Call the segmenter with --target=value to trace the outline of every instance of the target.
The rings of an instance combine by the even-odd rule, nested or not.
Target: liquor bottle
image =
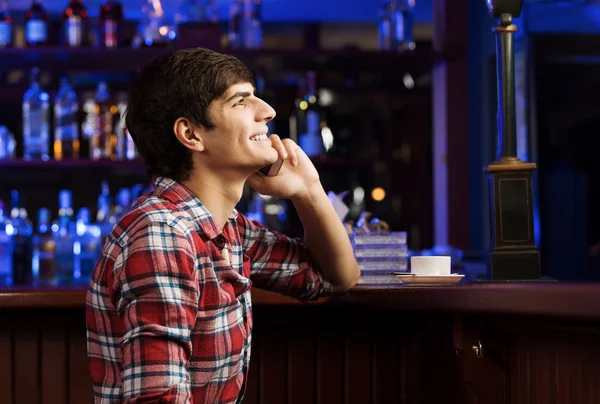
[[[395,22],[395,46],[398,51],[411,51],[416,48],[413,35],[413,28],[414,14],[415,0],[397,0],[399,3],[397,7]]]
[[[79,109],[77,95],[70,85],[67,78],[63,76],[60,80],[60,86],[54,102],[54,120],[55,124],[54,145],[54,157],[57,160],[70,159],[75,159],[79,158],[80,146],[79,136],[78,113]]]
[[[52,236],[51,225],[51,219],[50,210],[46,208],[41,208],[38,212],[38,224],[37,229],[33,237],[33,260],[32,264],[33,280],[33,284],[43,286],[56,285],[58,282],[56,270],[56,243]]]
[[[111,99],[106,82],[102,81],[98,84],[95,100],[94,112],[95,116],[93,131],[90,143],[90,155],[93,160],[106,159],[116,160],[117,156],[117,141],[114,124],[114,116],[117,112],[117,107],[111,103]]]
[[[213,0],[183,0],[179,6],[176,13],[175,18],[178,23],[203,22],[217,22],[218,16],[216,8]]]
[[[13,227],[11,222],[7,216],[4,209],[4,201],[0,200],[0,286],[7,286],[12,285],[12,245]]]
[[[14,189],[11,193],[11,205],[12,239],[12,280],[13,284],[18,285],[30,284],[32,281],[32,239],[33,229],[26,210],[21,206],[20,193]]]
[[[12,19],[9,13],[7,0],[0,1],[0,48],[4,48],[12,46]]]
[[[258,49],[263,47],[263,37],[261,19],[261,0],[244,0],[243,19],[242,25],[243,39],[242,39],[244,48],[251,49]]]
[[[132,43],[134,48],[145,47],[157,47],[166,46],[168,42],[169,27],[165,19],[164,12],[160,0],[145,0],[142,6],[142,16]]]
[[[30,79],[31,83],[29,89],[25,92],[22,105],[23,117],[23,155],[25,160],[41,159],[45,161],[49,159],[49,95],[41,87],[38,81],[39,68],[31,68]]]
[[[113,0],[106,0],[100,9],[100,46],[106,48],[114,48],[119,46],[121,25],[124,18],[123,13],[123,8],[120,2]]]
[[[100,232],[97,226],[91,224],[89,208],[82,208],[78,211],[76,223],[76,233],[74,245],[74,280],[78,283],[89,283],[93,270],[98,257],[98,251],[102,246],[99,245],[101,240],[100,236]]]
[[[52,234],[56,247],[56,270],[59,284],[71,283],[73,279],[74,265],[74,247],[75,223],[73,219],[72,196],[71,191],[62,189],[59,193],[59,207],[58,216],[52,226]]]
[[[380,50],[387,51],[392,50],[393,46],[393,36],[392,32],[393,28],[393,18],[395,9],[394,2],[390,1],[385,1],[381,9],[379,14],[378,31],[379,36]]]
[[[299,144],[305,153],[310,157],[318,156],[322,154],[324,150],[323,140],[320,131],[320,125],[321,121],[317,95],[316,72],[312,71],[306,72],[307,92],[301,102],[301,109],[306,110],[306,132],[302,133],[299,133]]]
[[[40,0],[33,0],[30,8],[26,11],[24,20],[25,32],[25,41],[28,46],[39,46],[48,44],[48,34],[49,18],[47,13]]]
[[[70,47],[74,47],[87,46],[89,43],[88,39],[89,31],[89,16],[86,8],[82,1],[83,0],[70,0],[63,13],[64,44]]]
[[[243,37],[242,33],[244,0],[234,0],[230,3],[229,10],[228,33],[227,38],[228,48],[233,49],[237,49],[242,48],[243,44]]]
[[[2,160],[14,158],[15,146],[16,146],[14,136],[9,130],[6,126],[0,125],[0,160]]]
[[[266,91],[266,80],[263,72],[260,70],[256,72],[255,78],[256,96],[264,101],[268,104],[273,107],[273,102],[270,98]],[[275,133],[275,120],[273,119],[266,123],[268,130],[268,135]]]
[[[297,94],[295,100],[294,112],[289,116],[289,138],[298,143],[300,134],[306,133],[306,114],[307,104],[304,100],[304,96],[306,93],[306,81],[304,77],[299,77],[297,85]]]

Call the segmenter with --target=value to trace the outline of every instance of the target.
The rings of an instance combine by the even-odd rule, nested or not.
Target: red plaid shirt
[[[232,403],[241,401],[250,357],[252,322],[251,286],[274,291],[306,301],[331,294],[331,285],[323,279],[302,242],[270,231],[234,211],[222,230],[215,223],[203,204],[184,186],[170,179],[156,178],[154,191],[140,198],[132,210],[115,225],[93,273],[86,300],[87,338],[89,362],[96,403]]]

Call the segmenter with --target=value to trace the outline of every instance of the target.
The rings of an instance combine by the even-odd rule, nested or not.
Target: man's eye
[[[243,105],[244,99],[240,99],[239,101],[234,104],[234,106]]]

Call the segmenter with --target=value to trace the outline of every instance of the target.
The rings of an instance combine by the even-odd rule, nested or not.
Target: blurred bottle
[[[0,286],[7,286],[12,285],[12,243],[13,227],[5,211],[4,201],[0,200]]]
[[[145,0],[142,6],[142,16],[139,23],[136,34],[133,39],[132,44],[134,48],[144,47],[167,46],[169,39],[169,27],[165,17],[163,8],[160,0]]]
[[[39,72],[39,68],[32,68],[30,75],[30,86],[24,95],[22,107],[23,115],[23,151],[24,159],[29,160],[36,159],[49,160],[49,95],[41,87],[38,81]]]
[[[15,158],[15,154],[16,144],[14,136],[8,129],[6,126],[0,125],[0,160],[11,159]]]
[[[380,13],[378,26],[379,30],[380,50],[404,51],[410,51],[415,49],[415,44],[413,34],[413,27],[415,0],[391,0],[385,2]]]
[[[100,243],[100,229],[91,223],[91,216],[88,208],[81,208],[77,214],[76,227],[76,233],[74,245],[74,280],[78,283],[89,283],[92,273],[98,257],[98,252],[101,248]]]
[[[261,18],[261,0],[244,0],[243,5],[244,6],[243,13],[242,31],[243,33],[243,47],[247,49],[260,49],[263,45],[263,36]]]
[[[0,48],[4,48],[12,46],[13,41],[12,38],[12,19],[9,13],[8,4],[7,0],[2,0],[0,3]]]
[[[231,49],[237,49],[242,48],[243,44],[242,28],[243,16],[243,0],[232,0],[229,7],[228,35],[227,36],[228,47]]]
[[[256,73],[255,78],[256,96],[264,101],[272,107],[274,107],[274,102],[272,101],[267,93],[266,86],[266,81],[265,76],[262,70],[258,70]],[[268,133],[271,134],[276,133],[275,128],[275,120],[273,119],[266,123],[269,130]]]
[[[56,269],[56,243],[52,236],[51,225],[51,217],[50,210],[46,208],[41,208],[38,213],[38,224],[37,229],[33,237],[33,260],[32,265],[33,281],[35,285],[46,286],[52,286],[57,285],[58,281]]]
[[[202,22],[218,22],[218,14],[213,0],[183,0],[176,11],[175,20],[179,23]]]
[[[90,143],[90,155],[93,160],[106,159],[117,160],[117,138],[115,132],[114,121],[114,117],[117,113],[117,108],[114,104],[113,106],[107,84],[102,80],[98,86],[95,98],[94,114],[95,118],[93,131]]]
[[[70,47],[79,47],[89,45],[89,16],[86,8],[82,0],[70,0],[63,13],[63,24],[64,44]]]
[[[123,8],[120,2],[113,0],[106,0],[100,9],[100,46],[106,48],[115,48],[119,46],[120,38],[121,25],[123,22]]]
[[[101,240],[100,239],[101,246],[104,244],[106,239],[110,233],[112,229],[113,224],[110,223],[111,208],[112,202],[112,198],[110,194],[110,190],[108,181],[103,181],[101,185],[101,192],[97,200],[97,206],[96,225],[99,227]]]
[[[324,151],[323,139],[321,135],[320,126],[321,121],[317,95],[316,73],[313,71],[306,72],[307,92],[300,103],[300,109],[305,111],[306,115],[306,132],[299,134],[299,145],[309,157],[313,157],[321,155]]]
[[[25,41],[28,46],[39,46],[48,44],[48,35],[49,17],[40,0],[33,0],[30,8],[26,11],[24,20],[25,32]]]
[[[11,215],[10,219],[12,224],[12,282],[16,285],[22,285],[29,284],[33,281],[32,264],[32,241],[33,229],[26,210],[21,206],[20,193],[14,189],[11,193]]]
[[[56,160],[69,159],[75,159],[79,158],[80,148],[78,119],[78,111],[79,109],[77,95],[70,85],[66,77],[62,76],[60,80],[60,87],[54,101],[54,120],[55,124],[54,147],[54,157]]]
[[[297,143],[300,135],[306,133],[306,113],[307,105],[304,101],[304,97],[306,93],[306,81],[304,77],[299,77],[297,87],[297,95],[295,99],[294,111],[289,118],[289,128],[290,138]]]
[[[52,233],[56,248],[56,270],[59,284],[67,284],[72,283],[74,271],[74,244],[75,228],[74,215],[72,205],[72,193],[68,190],[61,190],[59,193],[59,207],[58,216],[52,226]]]

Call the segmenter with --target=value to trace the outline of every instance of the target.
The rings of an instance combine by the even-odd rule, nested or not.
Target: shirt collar
[[[159,176],[154,179],[154,189],[153,194],[174,203],[180,210],[193,218],[199,225],[203,233],[211,240],[222,234],[222,230],[219,225],[215,222],[211,214],[201,201],[185,186],[179,182],[166,177]],[[237,209],[233,209],[228,221],[236,222],[238,215]]]

